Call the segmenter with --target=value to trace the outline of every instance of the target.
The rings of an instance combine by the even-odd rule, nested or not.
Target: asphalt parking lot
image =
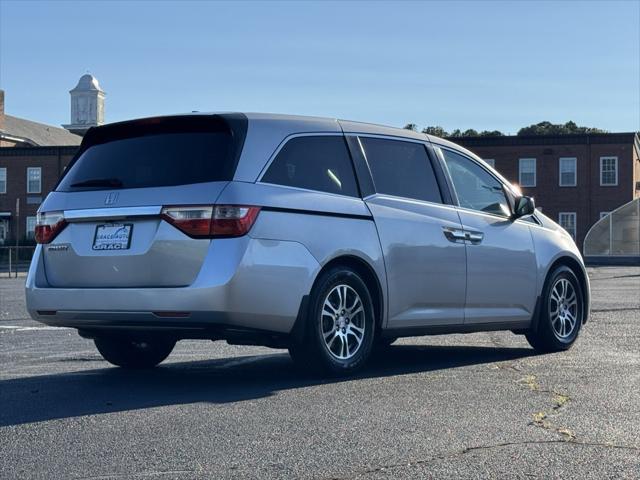
[[[403,339],[373,361],[363,374],[347,380],[309,378],[297,372],[285,351],[248,347],[231,347],[222,342],[181,342],[167,361],[154,371],[128,372],[113,368],[101,359],[90,341],[82,339],[72,330],[46,328],[26,318],[21,280],[0,279],[0,478],[294,478],[640,478],[640,267],[590,269],[593,296],[592,317],[572,351],[558,354],[535,355],[524,339],[508,332]]]

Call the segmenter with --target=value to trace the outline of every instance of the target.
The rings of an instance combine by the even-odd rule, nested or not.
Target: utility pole
[[[16,273],[16,278],[18,277],[19,265],[19,234],[20,228],[19,230],[20,222],[20,199],[19,196],[16,200],[16,253],[15,257]]]

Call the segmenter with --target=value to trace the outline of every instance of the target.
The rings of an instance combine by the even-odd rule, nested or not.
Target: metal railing
[[[32,245],[28,246],[0,246],[0,278],[11,278],[26,274],[29,268],[30,263],[36,247]]]
[[[622,256],[631,257],[640,257],[640,198],[636,198],[611,212],[593,225],[585,236],[583,252],[585,256],[610,257]]]

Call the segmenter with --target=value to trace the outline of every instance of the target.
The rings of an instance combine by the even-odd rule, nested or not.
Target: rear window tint
[[[424,146],[418,143],[376,138],[360,137],[372,175],[376,191],[383,194],[433,202],[442,203],[442,198],[433,168]]]
[[[275,158],[262,178],[262,182],[288,186],[357,197],[359,195],[353,168],[344,138],[340,136],[304,136],[293,138],[287,142]]]
[[[157,187],[232,180],[235,168],[235,148],[231,132],[224,124],[203,122],[199,125],[172,122],[138,128],[134,122],[130,128],[119,127],[110,134],[108,125],[103,132],[98,130],[82,149],[57,187],[57,191],[71,191],[105,189]]]

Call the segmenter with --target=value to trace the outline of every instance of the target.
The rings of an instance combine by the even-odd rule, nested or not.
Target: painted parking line
[[[41,326],[28,327],[24,326],[6,325],[0,325],[0,330],[25,331],[53,330],[66,330],[71,328],[65,327]]]

